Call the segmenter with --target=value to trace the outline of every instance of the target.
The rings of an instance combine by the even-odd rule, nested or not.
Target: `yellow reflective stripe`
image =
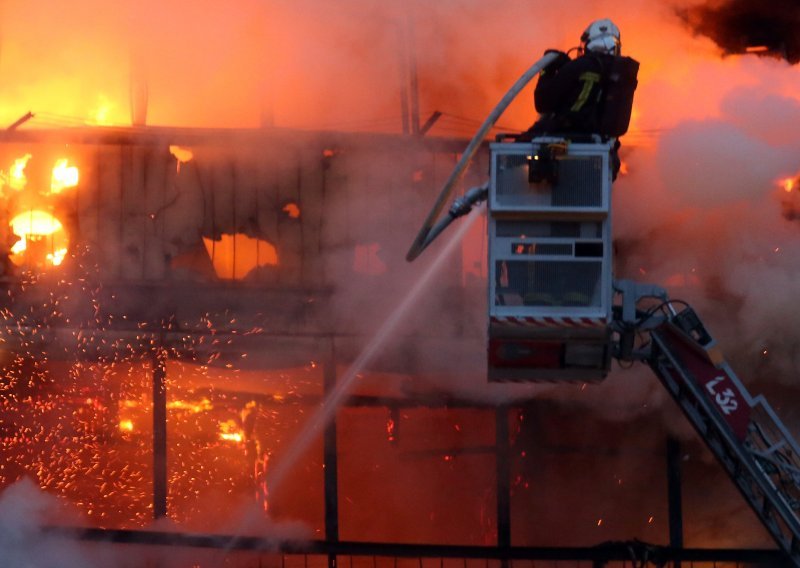
[[[572,113],[580,110],[587,101],[594,85],[600,82],[600,75],[595,72],[585,72],[580,75],[579,80],[583,82],[583,87],[576,101],[571,108]]]

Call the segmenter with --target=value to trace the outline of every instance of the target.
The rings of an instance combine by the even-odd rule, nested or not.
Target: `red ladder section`
[[[651,331],[652,349],[648,363],[681,408],[698,433],[721,464],[780,548],[787,554],[795,566],[800,566],[800,448],[763,397],[752,397],[725,361],[713,363],[707,351],[693,338],[671,323],[666,323]]]

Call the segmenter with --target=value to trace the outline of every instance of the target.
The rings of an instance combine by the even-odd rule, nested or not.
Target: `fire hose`
[[[417,258],[421,253],[434,239],[436,235],[431,235],[432,229],[455,186],[463,175],[469,163],[477,151],[489,131],[509,105],[530,81],[557,57],[557,53],[547,53],[527,70],[512,86],[486,118],[463,153],[459,161],[446,181],[439,195],[410,248],[405,259],[410,262]]]

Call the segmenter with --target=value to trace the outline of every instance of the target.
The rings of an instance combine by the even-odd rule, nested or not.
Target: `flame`
[[[701,286],[701,280],[695,273],[694,268],[688,273],[678,272],[670,275],[664,280],[664,285],[669,288],[674,288],[697,287]]]
[[[10,187],[15,190],[20,191],[25,188],[27,182],[27,178],[24,172],[25,167],[32,156],[29,152],[22,157],[15,160],[14,163],[9,170],[7,178],[7,182]]]
[[[177,400],[168,402],[167,407],[168,409],[179,410],[187,410],[193,413],[198,413],[210,410],[214,407],[209,398],[203,398],[197,403],[181,400]]]
[[[169,148],[170,153],[176,158],[177,162],[176,170],[179,174],[181,164],[189,162],[193,159],[193,154],[192,150],[176,145],[170,145]]]
[[[394,420],[391,417],[387,419],[386,425],[387,439],[390,442],[396,442],[396,425]]]
[[[225,441],[232,441],[238,443],[242,442],[244,439],[244,435],[241,429],[235,420],[230,419],[220,423],[220,428],[219,439]]]
[[[108,116],[110,111],[109,107],[105,106],[101,106],[94,112],[94,116],[93,118],[94,122],[100,125],[105,125],[109,124]]]
[[[108,125],[112,124],[111,116],[116,105],[114,105],[109,97],[103,94],[98,94],[98,105],[96,109],[88,114],[93,122],[99,125]]]
[[[175,157],[178,162],[185,163],[191,161],[193,158],[193,152],[189,149],[176,145],[170,145],[169,148],[170,153]]]
[[[58,194],[65,189],[77,186],[79,179],[79,171],[77,167],[68,165],[68,159],[57,160],[52,172],[50,190],[50,194]]]
[[[132,420],[128,419],[123,419],[119,421],[119,430],[123,432],[130,432],[134,430],[134,424]]]
[[[769,46],[760,45],[758,46],[749,46],[745,48],[745,52],[748,53],[758,53],[765,52],[769,51]]]
[[[61,264],[67,252],[67,238],[61,222],[51,214],[40,210],[29,210],[17,215],[11,220],[10,224],[13,234],[21,238],[11,247],[11,260],[15,265],[20,266],[25,264],[38,266],[47,265],[57,266]]]
[[[286,213],[289,218],[294,219],[298,219],[300,216],[300,211],[299,206],[295,203],[287,203],[281,210]]]
[[[261,239],[252,238],[244,234],[238,233],[234,235],[223,234],[219,240],[215,240],[204,237],[204,244],[213,264],[217,276],[224,279],[242,280],[253,270],[260,267],[279,264],[276,248],[270,243]]]
[[[783,217],[789,220],[798,219],[798,194],[797,190],[800,189],[800,173],[793,176],[776,179],[774,183],[781,189],[777,191]],[[780,247],[776,247],[773,251],[777,253],[780,252]]]

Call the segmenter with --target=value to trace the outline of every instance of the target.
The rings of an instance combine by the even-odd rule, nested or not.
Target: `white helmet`
[[[621,48],[620,32],[618,27],[609,19],[601,19],[593,22],[586,28],[581,37],[581,41],[584,52],[592,52],[605,53],[619,56]]]

